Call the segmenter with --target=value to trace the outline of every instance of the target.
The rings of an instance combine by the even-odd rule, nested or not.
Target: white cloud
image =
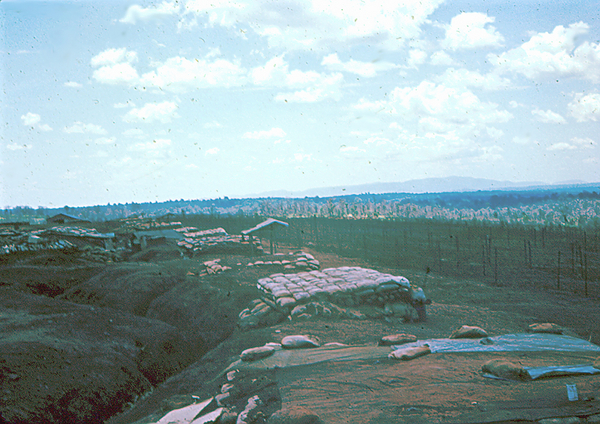
[[[561,115],[550,110],[544,111],[536,108],[531,112],[537,120],[544,123],[563,124],[567,122]]]
[[[507,110],[502,110],[494,103],[481,101],[475,94],[463,87],[453,87],[426,81],[424,81],[416,87],[395,88],[391,94],[391,105],[397,114],[403,115],[410,119],[420,119],[429,116],[460,126],[467,123],[477,126],[482,124],[507,122],[514,117]]]
[[[330,98],[337,100],[341,97],[341,88],[344,78],[342,74],[338,72],[330,74],[321,73],[313,71],[289,70],[289,64],[281,57],[276,57],[269,60],[265,65],[254,68],[249,73],[250,79],[254,84],[263,87],[283,87],[296,90],[291,92],[279,93],[275,96],[275,101],[286,102],[315,102]],[[332,56],[328,61],[333,63],[336,59]]]
[[[571,76],[589,80],[595,83],[600,82],[600,45],[587,42],[575,47],[576,38],[587,33],[590,26],[582,22],[570,24],[567,28],[560,25],[555,27],[552,33],[539,33],[532,36],[529,41],[516,48],[498,55],[489,54],[487,59],[501,71],[519,73],[530,79],[536,79],[543,74],[551,77],[566,76]]]
[[[136,70],[128,63],[121,63],[113,65],[101,67],[93,72],[93,78],[99,82],[109,84],[117,84],[126,83],[133,84],[137,82],[139,77]]]
[[[220,149],[216,147],[215,147],[208,149],[205,153],[205,155],[214,155],[218,153],[219,153]]]
[[[450,25],[445,25],[446,33],[445,38],[441,43],[443,47],[451,50],[474,49],[485,47],[497,47],[502,45],[504,41],[504,37],[492,26],[487,24],[493,23],[495,18],[487,16],[486,14],[477,12],[467,13],[464,12],[452,18]]]
[[[510,107],[515,108],[519,107],[523,107],[524,105],[520,103],[516,102],[518,101],[511,100],[509,103]]]
[[[69,82],[65,82],[64,85],[66,87],[78,88],[82,87],[82,84],[72,81],[67,81]]]
[[[389,141],[387,138],[378,136],[372,136],[364,140],[364,144],[368,144],[366,145],[372,144],[377,146],[382,145],[389,143]]]
[[[122,132],[122,135],[127,136],[135,137],[139,137],[144,135],[144,131],[140,129],[136,128],[132,129],[129,129]]]
[[[274,138],[274,137],[278,138],[282,138],[286,136],[286,132],[283,129],[275,127],[269,130],[248,132],[244,133],[243,138],[252,139],[263,139]]]
[[[409,40],[419,38],[422,26],[443,0],[423,0],[419,2],[384,2],[377,0],[334,2],[313,1],[313,2],[290,0],[284,8],[279,3],[262,0],[227,1],[221,0],[208,2],[203,0],[191,0],[186,5],[182,27],[194,27],[199,21],[210,27],[218,25],[230,29],[239,27],[240,23],[251,22],[248,29],[267,39],[269,47],[287,51],[298,50],[329,50],[337,47],[346,48],[354,44],[364,44],[366,40],[376,40],[383,49],[396,50],[405,45]],[[234,32],[243,35],[239,29]]]
[[[582,93],[576,93],[573,100],[568,105],[570,114],[575,118],[577,122],[597,121],[600,115],[600,93],[592,93],[585,95]]]
[[[180,117],[176,112],[178,105],[174,102],[166,101],[161,103],[148,103],[143,106],[144,107],[131,109],[122,119],[126,122],[140,122],[151,123],[157,121],[164,123],[169,123],[174,118]]]
[[[594,147],[597,143],[593,140],[587,137],[583,138],[579,137],[572,137],[570,141],[576,145],[582,148],[590,148]]]
[[[409,56],[407,60],[407,67],[410,68],[417,69],[421,65],[426,62],[428,55],[425,51],[417,49],[413,49],[409,51]]]
[[[220,59],[209,61],[205,59],[194,59],[190,60],[183,57],[172,57],[156,67],[156,70],[143,74],[140,80],[140,83],[147,86],[175,92],[186,92],[191,89],[197,88],[218,87],[223,87],[227,88],[244,85],[247,82],[246,71],[241,65],[239,60],[231,61]]]
[[[93,78],[102,83],[113,84],[127,83],[132,84],[136,82],[139,78],[136,69],[131,65],[138,61],[137,53],[123,48],[118,49],[112,48],[104,51],[95,56],[91,60],[92,67],[101,67],[93,72]]]
[[[324,57],[321,64],[331,70],[353,73],[365,77],[372,77],[376,76],[378,72],[383,72],[392,69],[397,68],[397,65],[384,61],[365,62],[352,59],[343,63],[335,52]]]
[[[342,145],[339,150],[340,150],[341,153],[362,153],[366,152],[365,150],[356,146],[350,146]]]
[[[34,126],[41,121],[41,117],[39,114],[31,113],[33,112],[29,112],[26,114],[21,116],[21,120],[22,120],[24,125],[27,126]]]
[[[40,124],[41,118],[42,117],[38,114],[30,112],[26,114],[21,116],[21,120],[22,120],[24,125],[27,126],[36,127],[40,130],[45,132],[53,130],[48,124]]]
[[[125,48],[115,49],[117,48],[110,48],[98,54],[92,58],[90,63],[93,67],[104,66],[109,66],[118,64],[123,63],[134,63],[138,61],[137,52],[129,51]]]
[[[573,150],[577,148],[577,147],[568,143],[564,142],[558,142],[560,143],[555,143],[548,147],[547,150],[552,151],[556,151]]]
[[[488,90],[497,90],[509,87],[510,85],[510,80],[494,73],[481,74],[477,71],[470,71],[463,68],[459,69],[449,68],[441,75],[434,80],[442,83],[446,86],[459,87],[471,87]]]
[[[180,11],[180,6],[178,1],[170,2],[163,1],[159,6],[144,8],[138,5],[133,5],[128,8],[125,16],[118,21],[122,23],[134,24],[138,21],[146,21],[176,14]]]
[[[7,143],[6,148],[13,151],[20,150],[27,150],[32,148],[32,145],[24,144],[18,144],[13,142],[13,143],[8,144]]]
[[[299,162],[307,161],[311,161],[313,158],[312,159],[312,154],[308,154],[299,152],[293,154],[294,161]]]
[[[96,144],[106,145],[107,144],[111,144],[115,143],[116,139],[115,137],[99,137],[101,138],[97,138],[95,141]]]
[[[108,132],[99,125],[93,124],[86,124],[82,122],[78,121],[69,126],[63,128],[64,133],[85,133],[103,135]]]
[[[390,111],[390,103],[384,100],[376,101],[372,101],[362,98],[360,98],[357,103],[353,104],[351,107],[356,110],[361,111],[381,112],[387,109],[390,112],[394,113],[393,107]]]
[[[487,147],[481,147],[480,151],[480,155],[473,158],[472,160],[475,162],[480,162],[488,164],[488,163],[495,162],[500,160],[504,157],[502,153],[504,150],[499,146],[491,146]]]
[[[292,92],[280,93],[275,96],[275,101],[286,102],[294,102],[307,103],[321,101],[327,99],[339,100],[341,97],[341,87],[345,77],[340,73],[335,73],[328,75],[311,72],[291,71],[289,79],[297,85],[305,84],[306,88]]]
[[[493,127],[487,127],[486,130],[488,134],[491,138],[496,140],[501,138],[504,134],[505,133],[501,130]]]
[[[455,63],[453,59],[444,51],[440,50],[431,54],[430,58],[430,62],[432,65],[441,66],[453,66]]]
[[[210,129],[221,128],[223,125],[216,121],[211,121],[213,122],[208,122],[204,124],[203,123],[203,128],[208,129]]]

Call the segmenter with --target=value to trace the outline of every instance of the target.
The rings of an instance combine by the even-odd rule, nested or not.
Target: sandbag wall
[[[242,253],[263,254],[263,248],[259,239],[255,238],[246,241],[241,235],[230,235],[222,228],[210,229],[201,231],[193,227],[186,227],[174,230],[183,233],[184,239],[176,243],[181,247],[185,249],[191,254],[198,253],[233,253],[237,252]]]

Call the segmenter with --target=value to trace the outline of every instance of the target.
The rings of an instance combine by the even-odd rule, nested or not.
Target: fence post
[[[483,276],[486,276],[486,260],[485,255],[486,249],[485,244],[483,245],[482,256],[483,272]]]
[[[561,252],[559,249],[558,253],[557,264],[557,290],[560,290],[560,276],[561,258]]]
[[[496,286],[498,282],[498,249],[496,248],[494,248],[495,257],[494,266],[494,282]]]
[[[585,297],[588,297],[588,277],[587,258],[587,254],[588,253],[584,254],[584,266],[585,264],[584,273],[584,287]]]
[[[456,261],[457,271],[461,270],[460,269],[460,254],[459,239],[457,235],[456,237],[456,252],[457,256]]]

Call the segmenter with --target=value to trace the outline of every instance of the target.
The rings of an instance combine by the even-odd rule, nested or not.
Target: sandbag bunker
[[[277,273],[258,280],[257,288],[263,292],[265,297],[271,299],[281,308],[292,308],[298,304],[323,299],[345,306],[354,306],[364,304],[384,306],[389,309],[394,309],[390,305],[398,302],[423,308],[428,301],[422,289],[412,285],[405,277],[382,273],[376,270],[357,267],[340,267],[289,274]]]

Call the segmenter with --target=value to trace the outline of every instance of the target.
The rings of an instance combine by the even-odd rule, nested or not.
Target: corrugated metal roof
[[[246,230],[243,230],[242,233],[243,235],[247,235],[270,226],[276,224],[286,227],[290,226],[289,225],[288,223],[271,218],[268,218],[268,219],[260,223],[254,227]]]

